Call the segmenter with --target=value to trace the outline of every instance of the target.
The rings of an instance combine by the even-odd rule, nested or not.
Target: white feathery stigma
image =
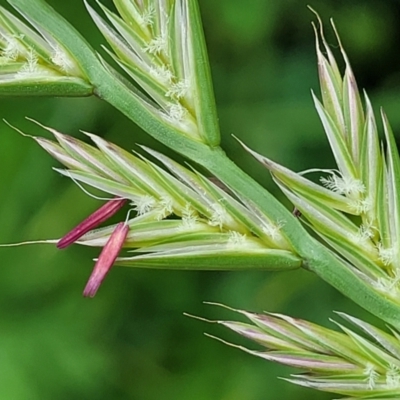
[[[163,52],[166,52],[167,44],[168,42],[166,37],[162,35],[159,36],[154,38],[145,46],[144,50],[149,53],[152,54],[159,54]]]
[[[386,375],[386,384],[389,388],[393,389],[398,388],[400,387],[400,370],[398,366],[394,365],[390,365],[390,367],[387,372]]]
[[[73,73],[76,67],[74,62],[68,54],[62,49],[58,46],[56,46],[52,55],[51,60],[55,66],[56,66],[63,72],[69,74]]]
[[[375,370],[375,366],[373,364],[369,363],[368,364],[364,370],[364,375],[366,375],[366,379],[368,386],[369,389],[372,390],[374,389],[376,382],[379,377],[379,373]]]
[[[359,228],[360,232],[360,236],[366,239],[370,239],[374,237],[374,233],[375,227],[371,224],[373,223],[362,223]]]
[[[262,231],[269,237],[273,240],[275,240],[279,238],[280,236],[280,230],[284,225],[284,223],[282,222],[278,222],[277,224],[269,223],[263,221]]]
[[[173,75],[171,71],[165,64],[162,65],[158,67],[151,66],[149,69],[149,74],[159,82],[164,85],[169,86],[170,86],[171,82],[173,78]]]
[[[185,205],[185,207],[182,212],[182,228],[194,228],[198,221],[198,216],[197,212],[193,209],[189,203]]]
[[[145,195],[141,197],[140,201],[137,202],[135,208],[138,214],[138,215],[142,215],[153,210],[156,206],[158,204],[157,200],[153,197],[149,195]]]
[[[393,263],[395,259],[395,256],[396,252],[394,248],[384,248],[382,244],[383,243],[379,243],[377,248],[378,248],[379,259],[382,261],[385,266],[387,266]]]
[[[211,217],[209,221],[209,225],[213,226],[217,226],[220,228],[222,228],[226,222],[227,218],[227,213],[225,209],[219,204],[215,202],[212,206],[212,213]]]
[[[348,235],[349,239],[353,241],[355,244],[364,245],[368,243],[374,235],[373,228],[372,226],[363,224],[359,227],[357,234],[350,234]]]
[[[179,99],[186,96],[189,91],[190,85],[189,81],[187,79],[174,83],[170,85],[170,89],[166,92],[165,96],[172,98]]]
[[[1,52],[1,56],[5,58],[8,61],[15,61],[19,58],[18,57],[26,53],[26,49],[22,46],[18,40],[18,38],[22,39],[24,35],[18,35],[20,36],[12,35],[2,35],[6,43],[5,47],[4,48]]]
[[[236,231],[230,231],[229,234],[229,239],[227,243],[228,248],[230,248],[236,250],[236,249],[245,247],[247,240],[247,236]]]
[[[363,200],[362,198],[353,200],[350,204],[351,207],[357,215],[359,215],[363,213],[367,213],[372,210],[373,204],[373,203],[370,195],[365,198]]]
[[[38,58],[35,52],[31,49],[28,53],[26,60],[26,62],[22,65],[21,69],[17,72],[16,77],[19,78],[30,78],[37,75],[39,76],[43,76],[43,71],[41,71],[38,67]]]
[[[174,203],[173,199],[169,196],[162,196],[155,208],[157,211],[157,220],[161,220],[172,214],[173,210],[173,203]]]
[[[340,194],[348,195],[358,197],[360,194],[365,192],[365,186],[360,180],[352,178],[346,177],[341,177],[337,176],[334,172],[331,172],[331,175],[327,177],[321,177],[320,182],[328,189]]]
[[[141,16],[140,20],[138,20],[139,24],[144,27],[148,27],[152,25],[153,25],[154,21],[155,9],[153,4],[150,4],[146,10],[145,10]]]
[[[181,104],[171,104],[168,111],[167,118],[173,123],[178,123],[183,121],[188,112]]]

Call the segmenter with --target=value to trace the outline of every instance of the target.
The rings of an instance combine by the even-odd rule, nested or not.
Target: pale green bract
[[[220,147],[220,133],[205,42],[198,5],[196,0],[113,0],[118,15],[99,3],[85,1],[86,8],[108,44],[104,57],[95,51],[78,32],[43,0],[8,0],[25,21],[0,7],[0,95],[96,96],[111,104],[157,140],[187,158],[190,164],[184,166],[160,153],[144,147],[139,149],[145,156],[125,150],[93,134],[85,133],[90,144],[45,127],[55,139],[34,137],[37,143],[67,168],[56,170],[81,186],[96,188],[113,198],[62,239],[61,249],[72,243],[103,248],[84,294],[93,297],[113,264],[134,267],[175,269],[250,269],[285,270],[302,267],[313,272],[358,304],[392,326],[391,335],[344,313],[340,315],[368,335],[368,340],[341,325],[342,334],[303,321],[277,314],[259,315],[241,311],[253,324],[217,321],[264,346],[268,351],[247,351],[258,356],[307,371],[305,375],[294,375],[289,382],[346,396],[350,399],[392,399],[400,397],[400,247],[398,241],[400,234],[400,162],[392,131],[385,114],[381,112],[386,150],[382,150],[372,106],[366,94],[360,95],[348,58],[339,39],[339,46],[346,65],[342,76],[321,29],[316,34],[317,56],[322,100],[311,94],[338,168],[324,171],[316,168],[298,174],[242,145],[272,173],[273,178],[296,208],[293,214],[231,161]],[[93,229],[124,206],[128,201],[131,210],[119,224]],[[308,178],[311,174],[320,174],[320,185]],[[321,241],[309,234],[309,228],[320,237]]]

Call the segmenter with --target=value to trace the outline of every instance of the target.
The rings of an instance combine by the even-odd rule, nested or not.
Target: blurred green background
[[[94,299],[83,299],[81,293],[98,250],[76,247],[58,252],[51,244],[0,249],[0,399],[13,400],[87,399],[156,400],[160,399],[223,400],[330,399],[336,396],[296,387],[277,378],[297,371],[266,362],[207,338],[202,332],[208,332],[234,342],[254,346],[220,327],[184,317],[183,312],[214,318],[238,318],[225,310],[205,305],[203,301],[213,301],[248,310],[281,312],[332,327],[328,320],[334,310],[344,311],[371,321],[375,320],[316,277],[304,271],[277,273],[251,272],[200,272],[156,271],[114,268]],[[254,149],[297,171],[313,167],[333,167],[333,160],[310,98],[310,89],[318,90],[313,33],[309,22],[315,18],[306,8],[307,2],[315,7],[327,23],[330,16],[335,19],[361,88],[366,88],[376,109],[382,105],[389,115],[394,131],[400,132],[399,98],[400,62],[398,54],[400,5],[398,1],[268,0],[200,0],[213,74],[225,150],[248,172],[280,198],[268,175],[230,136],[234,133]],[[59,237],[100,204],[83,193],[71,182],[51,170],[57,164],[32,141],[22,137],[3,124],[0,131],[0,243]],[[96,99],[8,99],[0,99],[1,117],[29,133],[43,133],[23,118],[29,116],[69,134],[79,135],[79,129],[94,132],[129,149],[139,142],[160,150],[164,149],[111,107]],[[51,4],[73,23],[98,48],[104,42],[86,13],[81,0],[51,0]],[[328,40],[337,51],[336,41],[329,31]]]

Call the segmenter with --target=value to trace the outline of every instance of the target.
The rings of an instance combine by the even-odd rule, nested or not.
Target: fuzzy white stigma
[[[354,211],[357,215],[364,214],[362,213],[367,213],[372,210],[373,204],[372,200],[370,196],[369,196],[364,199],[357,199],[353,200],[350,204],[350,206]]]
[[[331,190],[340,194],[349,195],[356,197],[365,192],[365,186],[360,180],[349,177],[341,177],[337,176],[334,172],[331,172],[331,175],[326,178],[321,176],[320,181],[326,188]]]
[[[392,389],[400,387],[400,368],[395,365],[390,365],[390,367],[387,372],[386,375],[386,385]]]
[[[188,113],[187,109],[185,108],[180,104],[171,104],[168,111],[167,118],[173,123],[179,123],[183,121],[187,115]]]
[[[169,86],[170,86],[171,82],[173,79],[173,74],[169,68],[165,65],[164,64],[158,67],[151,66],[149,69],[149,74],[159,82],[164,85]]]
[[[171,85],[169,90],[166,92],[166,96],[172,98],[174,98],[179,100],[180,98],[185,97],[189,90],[190,86],[189,82],[186,78],[186,80],[180,81]]]
[[[148,43],[144,49],[147,52],[151,54],[159,54],[163,52],[166,52],[168,42],[166,37],[161,35],[159,36],[154,38]]]
[[[22,46],[18,40],[18,38],[23,38],[23,35],[18,36],[12,35],[2,35],[4,39],[6,44],[4,48],[1,52],[1,56],[5,58],[6,60],[11,61],[15,61],[17,60],[19,56],[24,55],[26,52],[25,48]]]
[[[367,385],[368,383],[368,388],[371,390],[373,390],[376,384],[376,382],[379,377],[379,373],[375,370],[375,366],[372,364],[370,363],[369,362],[363,372],[366,377]]]
[[[168,196],[162,196],[156,207],[157,213],[157,220],[161,220],[172,214],[173,210],[173,203],[174,203],[172,198]]]
[[[359,228],[361,238],[362,237],[366,239],[364,240],[370,239],[374,237],[375,230],[376,228],[371,224],[373,223],[363,223],[365,224],[361,224]]]
[[[194,229],[197,227],[198,223],[198,218],[194,216],[195,217],[189,218],[182,218],[182,229],[186,231],[186,230],[190,229]]]
[[[280,238],[281,237],[280,230],[284,225],[284,223],[283,222],[279,222],[276,224],[275,224],[264,222],[262,228],[262,230],[267,236],[273,240],[276,240]]]
[[[209,225],[214,226],[221,228],[224,226],[228,218],[228,215],[225,209],[220,204],[216,203],[215,202],[212,206],[212,213],[211,217],[209,221]]]
[[[147,195],[140,197],[140,202],[139,200],[136,204],[136,208],[135,208],[139,216],[147,213],[155,209],[158,203],[156,199],[154,197]]]
[[[370,240],[374,237],[374,229],[372,225],[368,225],[362,224],[359,228],[357,233],[355,234],[349,234],[348,236],[354,243],[362,246],[363,245],[370,244]]]
[[[182,210],[182,218],[188,218],[186,219],[196,218],[198,217],[197,213],[190,203],[186,203],[183,209]]]
[[[184,133],[193,138],[198,139],[200,138],[197,123],[187,109],[180,104],[175,104],[169,103],[166,108],[158,110],[160,117],[164,119],[168,123],[174,126],[178,130]]]
[[[30,78],[36,76],[43,76],[43,71],[39,68],[38,67],[38,58],[36,54],[33,50],[30,50],[27,56],[26,61],[22,66],[20,70],[17,72],[16,77],[19,78]]]
[[[237,249],[238,249],[246,247],[247,240],[247,236],[238,232],[234,231],[230,231],[229,234],[229,239],[227,243],[228,248],[236,250]]]
[[[139,24],[144,27],[148,27],[152,25],[153,25],[154,21],[155,9],[153,4],[150,4],[148,7],[138,19]]]
[[[182,228],[190,228],[188,229],[194,228],[198,221],[198,216],[197,212],[193,209],[189,203],[188,202],[182,212]]]
[[[76,66],[72,58],[62,49],[58,46],[54,49],[54,51],[52,55],[51,60],[55,66],[57,66],[60,70],[62,72],[73,75],[76,69]]]
[[[396,251],[393,247],[389,248],[384,248],[381,242],[380,244],[379,242],[378,247],[379,259],[383,262],[385,266],[387,266],[393,263],[395,259]]]

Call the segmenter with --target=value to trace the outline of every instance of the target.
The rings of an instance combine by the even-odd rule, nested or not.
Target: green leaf
[[[176,178],[153,163],[149,163],[149,165],[152,169],[156,178],[164,188],[165,191],[175,198],[177,202],[181,203],[183,208],[189,205],[200,214],[207,218],[207,219],[211,219],[212,215],[212,211],[202,197],[197,193],[190,187],[186,185]]]
[[[241,222],[241,216],[237,219],[233,217],[238,213],[232,210],[232,204],[233,199],[228,201],[229,205],[229,210],[221,206],[220,200],[227,197],[225,193],[221,191],[210,183],[208,183],[198,175],[192,172],[165,156],[149,149],[145,148],[146,151],[151,154],[162,163],[180,180],[188,187],[195,191],[202,201],[202,203],[206,205],[205,215],[209,216],[211,222],[217,226],[222,226],[227,229],[244,233],[248,232],[248,230],[244,228],[242,222],[248,222],[246,218]],[[184,196],[184,191],[182,193]]]
[[[185,40],[185,34],[181,23],[182,5],[182,1],[174,1],[171,10],[170,14],[169,33],[168,33],[170,57],[175,76],[181,81],[185,80],[186,76],[185,65],[183,44]]]
[[[164,62],[156,55],[150,54],[144,50],[148,42],[141,36],[142,30],[135,25],[131,17],[129,19],[123,20],[113,13],[100,3],[98,3],[108,19],[121,36],[129,45],[139,57],[142,61],[148,65],[156,65],[161,66]],[[111,41],[110,44],[114,48],[118,49],[118,45],[114,42]],[[94,10],[86,3],[89,11],[94,13]],[[102,34],[107,33],[102,30]],[[135,30],[132,26],[136,26]],[[104,27],[104,23],[102,26]]]
[[[357,348],[347,335],[331,330],[301,319],[296,319],[280,314],[271,314],[285,320],[291,324],[301,332],[301,334],[305,336],[306,340],[312,340],[324,349],[324,353],[338,356],[356,365],[361,366],[367,365],[369,361],[365,354]]]
[[[315,338],[306,336],[296,325],[296,324],[279,314],[272,313],[260,314],[251,313],[239,310],[234,310],[244,315],[257,326],[270,335],[285,341],[288,343],[288,347],[310,351],[321,353],[325,353],[325,348],[319,344]],[[279,349],[274,347],[268,347],[274,350]]]

